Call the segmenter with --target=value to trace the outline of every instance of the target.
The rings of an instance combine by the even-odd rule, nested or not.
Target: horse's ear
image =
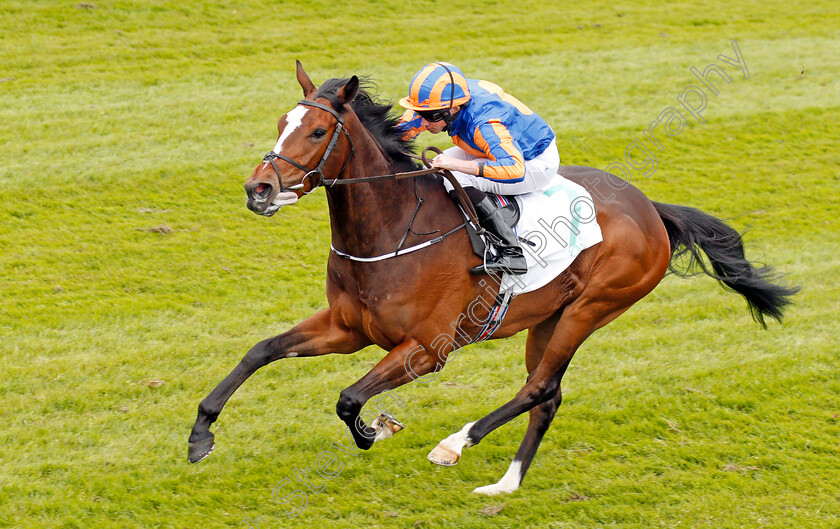
[[[359,89],[359,78],[354,74],[346,84],[337,91],[337,97],[342,104],[347,104],[354,100],[358,93]]]
[[[304,98],[308,96],[316,90],[315,86],[309,77],[304,70],[300,61],[298,59],[296,62],[296,71],[297,79],[303,90]]]

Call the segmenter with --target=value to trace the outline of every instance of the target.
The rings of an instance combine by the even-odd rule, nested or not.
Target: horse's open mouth
[[[255,213],[265,216],[273,216],[281,207],[296,203],[299,197],[296,193],[288,191],[282,191],[277,193],[271,198],[272,186],[265,184],[261,184],[254,188],[253,193],[248,196],[247,207]],[[264,185],[266,189],[260,189]]]
[[[264,183],[259,183],[254,189],[254,200],[261,202],[266,201],[270,197],[272,190],[272,186],[268,184]]]

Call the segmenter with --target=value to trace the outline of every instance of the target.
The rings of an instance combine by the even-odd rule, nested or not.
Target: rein
[[[465,227],[471,222],[479,233],[484,232],[479,223],[473,206],[466,193],[452,174],[448,170],[441,171],[435,168],[429,168],[421,170],[349,179],[336,179],[326,180],[322,178],[319,183],[328,189],[337,184],[341,185],[389,180],[399,180],[431,174],[440,173],[452,183],[468,220],[445,233],[431,240],[403,249],[402,246],[410,232],[419,235],[429,235],[436,232],[425,234],[417,234],[411,229],[424,199],[417,195],[417,184],[415,179],[415,195],[417,203],[408,225],[395,251],[373,257],[358,257],[338,250],[331,244],[330,249],[341,257],[358,262],[376,262],[392,258],[419,250],[440,242],[453,233]],[[434,147],[428,147],[423,151],[422,160],[428,166],[428,161],[425,156],[425,152],[429,150],[438,150]]]
[[[322,186],[328,189],[338,185],[360,184],[388,180],[400,180],[438,173],[448,180],[454,189],[468,220],[437,238],[402,250],[402,245],[412,230],[413,223],[424,199],[417,197],[418,202],[407,229],[399,243],[396,251],[375,257],[357,257],[340,251],[331,246],[331,250],[341,257],[362,262],[374,262],[413,252],[440,242],[449,235],[464,227],[470,222],[475,226],[479,233],[483,233],[477,214],[471,201],[461,185],[449,171],[430,167],[430,163],[426,156],[427,150],[441,155],[441,150],[432,146],[426,147],[419,157],[406,153],[410,157],[421,160],[427,168],[420,170],[347,179],[334,178],[328,179],[324,177],[323,169],[336,146],[340,133],[344,133],[350,147],[350,154],[344,162],[337,174],[341,175],[355,155],[355,148],[351,137],[344,125],[344,117],[329,106],[313,101],[304,99],[299,101],[299,105],[312,106],[328,112],[336,118],[336,124],[329,142],[317,166],[313,169],[309,169],[303,165],[281,154],[271,151],[264,156],[263,162],[271,165],[277,175],[281,192],[303,190],[306,186],[305,182],[308,178],[309,190],[304,190],[303,194],[309,194]],[[278,158],[287,162],[305,173],[298,184],[283,188],[282,178],[274,160]]]
[[[321,177],[318,184],[328,188],[338,185],[345,185],[374,182],[384,180],[399,180],[433,174],[440,174],[449,181],[452,185],[468,218],[476,227],[480,227],[476,212],[471,201],[461,185],[453,175],[447,170],[443,170],[429,167],[430,163],[426,157],[426,152],[431,151],[441,155],[441,150],[433,146],[429,146],[424,149],[420,157],[408,154],[408,156],[421,160],[427,167],[427,169],[381,175],[362,177],[350,179],[325,179]]]

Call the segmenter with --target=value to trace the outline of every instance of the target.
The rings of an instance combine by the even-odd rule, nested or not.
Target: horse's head
[[[283,206],[295,203],[303,195],[315,190],[323,178],[337,178],[349,162],[353,151],[350,135],[344,127],[344,119],[341,112],[357,95],[359,88],[359,80],[355,75],[336,92],[334,101],[316,96],[317,90],[298,60],[297,65],[297,79],[303,89],[304,97],[297,106],[278,120],[278,138],[274,149],[266,155],[245,183],[245,189],[248,196],[247,207],[259,215],[271,216]]]

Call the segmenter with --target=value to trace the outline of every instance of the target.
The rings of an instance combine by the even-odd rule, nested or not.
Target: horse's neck
[[[367,257],[395,251],[408,226],[417,203],[414,191],[415,179],[383,180],[367,183],[339,185],[327,190],[330,207],[332,242],[337,249],[354,255]],[[394,173],[397,169],[366,129],[360,125],[361,132],[353,131],[356,153],[346,170],[344,177],[348,179]]]

